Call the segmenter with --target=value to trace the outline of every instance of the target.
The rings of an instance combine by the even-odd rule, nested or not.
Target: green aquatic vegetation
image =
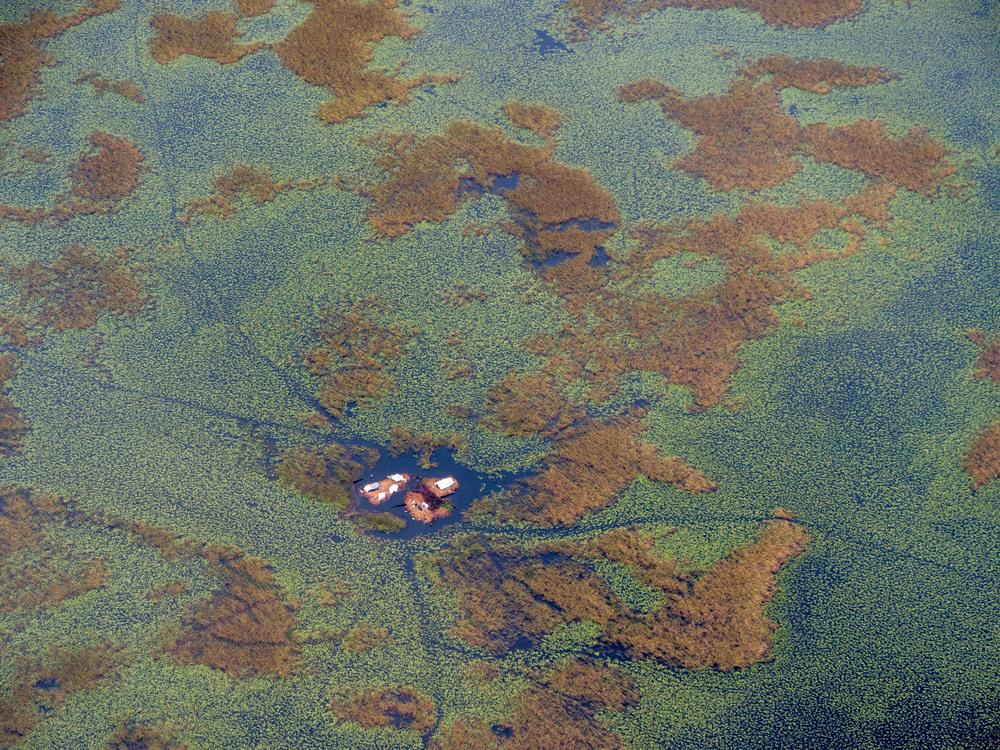
[[[399,531],[405,528],[407,524],[406,520],[394,514],[387,512],[382,512],[378,513],[362,513],[357,515],[351,516],[350,520],[359,530],[366,531],[391,532]]]
[[[351,13],[357,2],[225,1],[206,6],[166,3],[66,3],[38,15],[16,3],[0,11],[0,44],[11,119],[0,137],[2,193],[0,308],[0,484],[31,488],[32,498],[67,498],[74,510],[17,515],[15,499],[0,498],[0,649],[0,745],[27,748],[186,747],[350,748],[769,747],[984,747],[996,733],[996,481],[975,488],[962,459],[1000,407],[965,331],[995,332],[994,9],[970,2],[864,3],[849,22],[775,30],[775,10],[588,3],[368,3],[406,39],[321,21]],[[519,212],[552,206],[510,198],[514,176],[459,198],[453,214],[389,239],[372,226],[371,190],[393,176],[378,159],[389,132],[441,147],[453,123],[535,161],[521,178],[521,198],[556,164],[585,172],[615,206],[615,227],[568,235]],[[488,478],[455,504],[454,522],[397,530],[397,516],[346,512],[352,484],[380,459],[356,444],[377,445],[383,461],[452,460]],[[724,112],[708,136],[681,111],[747,77],[782,89],[763,117]],[[215,12],[214,42],[160,65],[154,15],[194,19]],[[793,134],[792,174],[731,174],[775,122]],[[742,153],[702,165],[701,173],[770,188],[721,192],[690,168],[708,140],[727,142],[736,121],[749,125]],[[758,537],[772,523],[808,533],[809,545],[772,575]],[[886,69],[878,85],[836,89],[822,60]],[[666,482],[654,458],[680,457],[716,489],[694,493]],[[653,77],[676,92],[640,105],[618,101],[619,87]],[[912,168],[940,152],[959,171],[933,192]],[[665,371],[663,353],[680,325],[690,325],[681,370]],[[581,39],[556,26],[571,14],[610,23]],[[429,195],[386,192],[377,207],[394,216]],[[651,450],[626,477],[604,465],[638,445]],[[625,423],[630,439],[576,443],[585,432]],[[469,623],[470,613],[504,637],[500,654]],[[465,174],[470,166],[445,149],[429,161]],[[572,260],[547,250],[601,237]],[[462,141],[459,157],[505,162]],[[703,376],[724,358],[729,369],[706,387]],[[832,251],[821,263],[796,265],[820,249]],[[462,75],[438,86],[427,77],[442,71]],[[727,231],[762,229],[731,243]]]

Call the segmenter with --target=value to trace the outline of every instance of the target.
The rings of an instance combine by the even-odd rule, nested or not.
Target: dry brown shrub
[[[491,191],[496,177],[519,175],[517,187],[499,192],[507,200],[515,220],[504,228],[524,240],[522,252],[527,256],[541,260],[556,250],[581,255],[586,261],[609,236],[621,218],[613,199],[587,171],[556,162],[547,148],[527,146],[511,140],[498,128],[482,126],[468,121],[452,121],[442,132],[419,140],[399,133],[385,138],[377,162],[387,173],[386,178],[365,191],[372,201],[367,220],[379,233],[392,237],[404,235],[420,222],[442,222],[454,214],[460,204],[479,193],[468,186]],[[598,230],[572,232],[580,222],[599,222]]]
[[[550,140],[554,139],[563,122],[561,114],[555,109],[543,102],[527,103],[516,101],[510,101],[504,105],[503,111],[508,118],[515,127],[528,130],[544,140]]]
[[[357,693],[350,701],[343,703],[336,701],[331,702],[331,710],[340,720],[354,722],[366,729],[378,727],[391,727],[397,729],[415,731],[423,735],[435,726],[436,718],[436,710],[432,699],[410,686],[374,688]]]
[[[374,625],[366,620],[355,625],[347,634],[342,643],[343,649],[350,653],[364,653],[388,645],[391,641],[391,635],[386,627]]]
[[[263,42],[255,42],[247,44],[237,44],[236,40],[240,33],[236,27],[237,15],[229,12],[212,11],[194,18],[187,18],[169,13],[158,13],[151,18],[150,24],[157,33],[149,40],[149,50],[154,59],[161,64],[167,64],[186,54],[213,60],[221,64],[233,64],[246,55],[258,51],[265,46]]]
[[[412,38],[419,31],[409,24],[395,0],[372,0],[366,3],[355,0],[314,0],[312,10],[307,18],[274,47],[283,65],[309,84],[329,88],[335,98],[319,107],[318,118],[327,123],[338,123],[360,116],[372,105],[387,101],[406,102],[412,89],[426,83],[452,81],[454,77],[428,76],[402,78],[392,73],[367,67],[374,57],[373,46],[386,37]]]
[[[16,375],[21,363],[13,353],[7,352],[0,355],[0,459],[18,454],[23,451],[25,439],[29,430],[29,423],[19,408],[9,395],[9,385]]]
[[[492,726],[477,718],[456,720],[443,732],[435,737],[430,746],[434,750],[463,750],[468,747],[484,750],[550,750],[554,748],[586,748],[590,750],[617,750],[624,747],[619,737],[607,729],[598,717],[600,711],[622,712],[639,704],[639,694],[632,678],[616,666],[581,660],[564,661],[539,677],[516,698],[511,717]]]
[[[618,96],[625,103],[657,100],[665,115],[700,136],[692,153],[676,162],[678,167],[705,180],[716,190],[746,189],[757,190],[780,185],[800,169],[798,157],[809,156],[927,195],[934,193],[957,168],[947,161],[948,150],[923,130],[913,129],[901,139],[893,139],[880,121],[862,120],[848,125],[832,127],[821,122],[804,128],[785,111],[780,99],[781,90],[792,87],[823,95],[838,87],[859,87],[890,81],[896,77],[879,67],[850,66],[831,59],[799,60],[779,53],[747,64],[725,94],[687,98],[671,87],[657,81],[643,80],[621,86]]]
[[[668,8],[686,8],[696,10],[716,10],[734,8],[758,13],[766,23],[772,26],[798,28],[806,27],[820,28],[837,21],[855,17],[864,8],[862,0],[567,0],[565,6],[571,25],[569,31],[571,38],[585,38],[591,30],[610,28],[612,15],[633,22],[647,13]]]
[[[381,371],[385,365],[399,358],[415,331],[405,331],[397,327],[380,324],[373,320],[372,314],[381,311],[379,303],[372,300],[364,300],[343,312],[329,311],[317,332],[318,344],[305,354],[305,364],[310,373],[320,379],[319,400],[328,411],[338,418],[342,417],[348,405],[380,397],[393,388],[395,384],[392,378]]]
[[[654,658],[663,663],[691,668],[736,669],[767,658],[775,625],[763,611],[774,594],[775,575],[785,564],[804,550],[809,537],[800,526],[780,518],[766,526],[755,541],[736,549],[708,570],[689,571],[655,553],[653,535],[634,529],[612,531],[587,540],[551,542],[528,549],[467,538],[458,540],[452,550],[433,559],[436,583],[456,592],[460,615],[453,633],[470,644],[502,656],[519,642],[535,643],[562,624],[587,620],[601,627],[600,643],[622,649],[637,658]],[[638,580],[663,593],[663,605],[650,612],[634,610],[613,594],[592,566],[594,561],[612,561],[625,565]]]
[[[253,17],[263,15],[271,11],[276,0],[236,0],[237,11],[241,17]]]
[[[972,478],[975,488],[979,489],[1000,476],[1000,418],[976,437],[962,461],[962,466]]]
[[[220,584],[219,588],[210,600],[199,606],[190,618],[183,623],[185,630],[169,649],[180,663],[202,665],[221,670],[234,677],[246,678],[259,674],[287,677],[298,663],[300,648],[291,636],[295,621],[294,610],[286,601],[272,571],[263,560],[246,556],[237,548],[209,545],[202,553]]]
[[[99,202],[118,202],[129,196],[138,188],[144,156],[140,150],[127,139],[98,130],[90,135],[91,150],[83,155],[70,171],[73,194],[83,200]]]
[[[21,310],[31,315],[31,325],[43,339],[46,332],[87,329],[95,325],[100,317],[106,313],[135,318],[146,309],[149,299],[142,289],[136,273],[145,269],[128,262],[136,248],[123,247],[103,258],[88,247],[70,246],[61,250],[58,258],[47,264],[34,260],[22,266],[13,265],[0,271],[0,275],[20,288]]]
[[[136,724],[129,722],[119,727],[111,738],[109,738],[106,750],[188,750],[188,745],[180,743],[172,737],[167,727]]]
[[[117,10],[120,6],[120,0],[93,0],[70,15],[60,17],[49,10],[33,10],[23,23],[0,23],[0,117],[0,121],[9,121],[25,114],[28,102],[37,94],[40,68],[56,64],[54,58],[44,51],[45,43],[59,36],[69,29],[82,23],[89,18]]]
[[[69,651],[52,647],[45,659],[14,659],[14,683],[6,687],[0,700],[0,747],[14,747],[46,716],[41,706],[53,708],[62,704],[74,693],[91,688],[101,680],[115,676],[119,659],[119,652],[108,644],[102,644]]]
[[[80,76],[75,82],[78,85],[88,83],[98,96],[102,97],[108,92],[113,93],[141,104],[146,101],[145,97],[140,88],[134,81],[109,79],[101,76],[95,71],[90,71]]]
[[[541,471],[514,488],[509,499],[502,500],[498,515],[503,519],[520,520],[548,526],[572,524],[588,513],[606,506],[641,474],[655,481],[670,483],[687,492],[705,492],[715,489],[716,485],[698,470],[678,457],[661,457],[652,445],[640,441],[641,423],[594,425],[572,437],[557,443],[552,454]]]

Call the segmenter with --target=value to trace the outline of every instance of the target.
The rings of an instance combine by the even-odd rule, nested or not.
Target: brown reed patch
[[[978,434],[962,460],[962,466],[972,478],[976,489],[980,488],[1000,477],[1000,418]],[[978,379],[987,379],[1000,383],[1000,336],[996,336],[989,340],[981,330],[974,329],[967,332],[968,338],[981,349],[980,354],[976,362],[973,376]]]
[[[569,403],[565,395],[564,385],[555,374],[547,371],[528,372],[513,372],[500,381],[488,394],[486,404],[488,416],[480,422],[485,427],[498,430],[512,436],[553,438],[585,420],[585,411],[581,406]]]
[[[591,750],[617,750],[623,747],[621,739],[604,725],[598,715],[605,711],[620,713],[636,706],[639,701],[639,694],[633,679],[617,666],[586,660],[565,660],[533,679],[533,683],[516,697],[510,717],[491,726],[479,718],[457,719],[431,742],[431,750],[462,750],[473,747],[485,750],[549,750],[553,748],[587,748]]]
[[[221,64],[233,64],[248,54],[258,51],[265,46],[263,42],[240,44],[235,41],[240,35],[236,25],[239,16],[233,13],[220,11],[211,11],[193,18],[187,18],[169,13],[158,13],[151,18],[150,24],[156,33],[149,41],[149,50],[154,59],[162,65],[169,64],[185,54],[213,60]]]
[[[436,712],[433,700],[411,686],[373,688],[359,692],[347,702],[332,701],[331,710],[338,719],[356,723],[367,730],[377,727],[390,727],[396,729],[413,731],[424,734],[434,727],[436,719]]]
[[[767,659],[775,624],[766,616],[765,607],[773,596],[777,571],[804,550],[809,537],[798,524],[778,518],[765,526],[755,541],[738,548],[709,569],[690,571],[656,554],[653,536],[638,529],[615,530],[583,541],[559,541],[540,544],[528,549],[466,537],[433,560],[434,579],[456,593],[460,616],[452,633],[470,644],[501,656],[523,640],[535,644],[562,624],[588,620],[601,628],[600,643],[624,650],[635,658],[651,658],[675,666],[732,670]],[[634,610],[614,594],[592,566],[595,561],[621,562],[639,580],[663,594],[663,604],[652,612]]]
[[[934,193],[957,168],[947,161],[948,150],[924,131],[915,128],[900,139],[891,138],[881,121],[863,120],[834,128],[821,122],[804,128],[786,112],[779,95],[785,88],[797,88],[825,96],[834,88],[867,86],[892,80],[897,77],[878,67],[848,65],[831,59],[801,60],[779,53],[747,64],[725,94],[688,98],[666,84],[649,80],[637,81],[620,87],[618,97],[626,103],[656,100],[665,115],[700,136],[692,153],[676,162],[678,167],[707,181],[716,191],[738,188],[756,190],[778,186],[801,169],[799,158],[807,156],[860,172],[877,179],[927,195]]]
[[[685,8],[695,10],[719,10],[733,8],[758,14],[769,25],[780,28],[821,28],[837,21],[852,18],[860,13],[864,6],[862,0],[566,0],[565,11],[569,17],[569,34],[571,38],[578,39],[586,38],[591,31],[610,28],[613,18],[617,17],[632,23],[648,13],[669,8]]]
[[[129,196],[138,188],[144,156],[138,148],[127,139],[105,132],[97,131],[90,135],[90,151],[84,154],[69,172],[74,195],[83,200],[99,202],[118,202]]]
[[[296,186],[293,182],[275,181],[268,170],[245,164],[237,164],[230,172],[218,174],[214,181],[212,194],[191,199],[182,211],[181,220],[186,222],[196,216],[215,216],[221,218],[228,218],[236,212],[238,200],[242,197],[247,197],[259,206],[271,202],[281,193],[291,190]]]
[[[979,329],[974,329],[967,332],[967,336],[981,351],[975,365],[974,377],[981,379],[990,379],[1000,384],[1000,335],[995,336],[992,340],[988,340],[985,334]]]
[[[173,738],[169,726],[153,726],[128,722],[119,727],[109,739],[105,750],[188,750],[188,745],[181,743]]]
[[[109,79],[101,76],[95,71],[90,71],[80,76],[74,83],[78,85],[89,84],[97,96],[102,97],[109,92],[140,104],[145,103],[146,99],[141,89],[134,81]]]
[[[344,311],[328,311],[317,332],[318,344],[305,353],[305,363],[308,370],[320,383],[318,398],[324,407],[337,418],[341,418],[349,404],[360,404],[380,397],[396,386],[393,378],[382,371],[385,366],[400,358],[408,342],[417,332],[375,322],[373,316],[381,312],[383,306],[375,300],[362,300]]]
[[[710,668],[726,671],[750,666],[767,658],[770,653],[772,637],[777,625],[765,614],[765,607],[775,593],[775,577],[782,567],[805,550],[809,536],[799,525],[783,520],[775,520],[770,523],[753,543],[736,549],[714,566],[690,580],[679,579],[680,587],[664,589],[665,602],[662,608],[638,618],[619,619],[610,625],[606,636],[608,641],[623,646],[635,658],[654,658],[659,661],[688,668]],[[653,576],[645,573],[645,581],[652,584]],[[644,573],[640,568],[637,575],[643,579]]]
[[[260,674],[281,677],[289,676],[298,663],[300,648],[293,639],[292,632],[296,621],[293,607],[287,603],[270,567],[262,560],[244,555],[240,549],[219,545],[209,545],[201,552],[220,585],[210,600],[199,606],[183,624],[185,630],[168,649],[180,663],[205,665],[235,677],[244,678]]]
[[[948,150],[922,128],[912,128],[901,139],[895,139],[887,133],[884,123],[876,120],[864,119],[848,125],[833,127],[820,123],[807,127],[806,132],[811,146],[810,155],[818,161],[832,163],[925,195],[930,195],[940,188],[946,179],[957,171],[956,166],[946,161]]]
[[[254,17],[264,15],[271,11],[275,3],[275,0],[236,0],[236,6],[238,14],[242,17]]]
[[[981,432],[975,439],[962,461],[962,466],[970,476],[976,489],[980,488],[1000,477],[1000,419],[997,419],[993,424]]]
[[[716,485],[698,470],[678,457],[661,457],[652,446],[640,440],[641,423],[622,423],[592,426],[565,440],[557,442],[552,453],[540,471],[512,489],[510,496],[502,498],[497,509],[498,517],[505,520],[528,521],[545,526],[568,525],[574,523],[588,513],[605,507],[641,474],[653,480],[669,483],[687,492],[705,492],[715,489]]]
[[[40,69],[44,66],[51,66],[56,63],[55,59],[45,51],[45,44],[92,17],[112,12],[120,8],[120,0],[92,0],[74,13],[61,17],[49,10],[33,10],[25,21],[18,23],[0,23],[0,110],[0,121],[9,121],[26,114],[28,102],[38,93]]]
[[[504,228],[523,240],[522,253],[539,261],[558,251],[580,255],[588,261],[597,247],[605,242],[621,219],[612,196],[597,183],[589,172],[554,161],[550,149],[523,145],[507,138],[499,128],[482,126],[469,121],[451,121],[441,134],[433,134],[420,140],[404,134],[387,135],[380,144],[382,152],[376,162],[388,173],[385,179],[364,191],[373,200],[367,219],[376,231],[392,238],[405,234],[421,221],[440,222],[454,214],[460,204],[487,190],[506,198],[515,219]],[[496,178],[518,175],[517,187],[507,190],[493,189]],[[595,222],[599,228],[585,231],[581,224]]]
[[[549,141],[553,140],[563,123],[562,115],[555,109],[543,102],[526,103],[517,101],[510,101],[505,104],[503,109],[504,113],[515,127],[528,130],[544,140]]]
[[[47,333],[91,328],[105,313],[126,317],[136,317],[144,311],[149,303],[137,276],[144,268],[128,262],[136,248],[124,247],[107,256],[98,255],[93,249],[81,246],[70,246],[60,251],[59,257],[50,263],[32,261],[22,266],[13,265],[0,271],[0,276],[20,288],[20,310],[26,318],[25,325],[36,333],[35,340],[43,339]]]
[[[108,214],[118,209],[122,201],[133,193],[141,184],[144,156],[140,149],[127,139],[101,131],[90,134],[88,146],[77,161],[67,170],[72,189],[70,194],[59,196],[53,206],[22,206],[0,203],[0,219],[28,224],[36,224],[49,219],[65,221],[74,217],[95,214]]]
[[[13,747],[22,741],[45,716],[46,711],[62,704],[75,693],[92,688],[101,681],[116,677],[120,652],[109,644],[101,644],[70,651],[51,647],[45,659],[31,659],[12,657],[14,668],[14,682],[5,687],[0,698],[0,747]]]
[[[342,648],[349,653],[355,654],[368,652],[389,645],[392,641],[389,630],[382,626],[376,625],[368,621],[362,621],[353,626],[342,641]]]
[[[23,450],[25,441],[30,425],[21,410],[9,395],[10,383],[15,378],[21,364],[18,359],[13,353],[7,352],[0,355],[0,459],[20,454]]]
[[[283,65],[309,84],[328,88],[335,96],[319,108],[318,118],[327,123],[339,123],[362,115],[370,106],[384,102],[405,102],[414,88],[431,82],[442,83],[454,80],[451,76],[421,76],[414,78],[403,78],[393,73],[368,67],[374,58],[373,45],[388,37],[410,39],[419,32],[401,12],[396,0],[372,0],[366,3],[355,0],[313,0],[313,9],[305,20],[274,47]]]

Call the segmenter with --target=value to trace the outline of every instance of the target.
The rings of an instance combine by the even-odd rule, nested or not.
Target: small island
[[[431,478],[423,479],[415,490],[407,492],[404,501],[404,505],[408,513],[416,520],[426,523],[430,523],[436,520],[450,515],[453,509],[451,504],[444,499],[459,490],[459,483],[453,476],[441,478]]]
[[[411,478],[410,475],[403,473],[395,473],[386,477],[379,481],[365,484],[361,489],[361,494],[373,505],[377,506],[389,499],[392,495],[401,490],[405,489]]]

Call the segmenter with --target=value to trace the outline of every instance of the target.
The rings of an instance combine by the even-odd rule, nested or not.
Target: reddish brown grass
[[[563,122],[561,114],[556,110],[543,102],[527,103],[516,101],[510,101],[504,105],[503,111],[508,118],[515,127],[528,130],[543,139],[549,141],[555,138],[556,134]]]
[[[403,235],[421,221],[442,222],[455,213],[459,205],[477,193],[462,188],[469,183],[490,190],[496,177],[519,174],[518,187],[502,193],[516,218],[506,229],[524,240],[523,254],[540,260],[557,250],[578,254],[587,261],[613,230],[573,231],[573,222],[595,220],[614,227],[621,219],[612,196],[595,181],[590,172],[556,162],[547,148],[527,146],[508,139],[500,129],[465,121],[452,121],[440,135],[432,135],[420,140],[400,134],[384,138],[378,164],[388,172],[385,180],[365,190],[373,204],[367,215],[370,225],[380,233],[392,237]]]
[[[33,10],[24,23],[0,23],[0,121],[9,121],[25,114],[30,100],[38,93],[39,72],[42,67],[56,64],[54,58],[44,51],[44,44],[91,17],[115,11],[120,7],[120,0],[93,0],[70,15],[60,17],[48,10]]]
[[[7,352],[0,355],[0,459],[19,454],[23,451],[25,439],[29,429],[29,423],[18,406],[9,395],[9,388],[11,381],[15,378],[20,366],[20,362],[14,354]]]
[[[186,54],[213,60],[221,64],[233,64],[246,55],[258,51],[265,46],[263,42],[255,42],[247,44],[239,44],[235,42],[240,33],[235,26],[239,16],[231,12],[212,11],[194,18],[187,18],[169,13],[159,13],[152,17],[150,24],[157,33],[149,40],[149,50],[154,59],[161,64],[168,64]]]
[[[169,647],[175,658],[182,664],[199,664],[221,670],[232,676],[244,678],[259,674],[283,677],[291,674],[299,659],[300,648],[291,637],[295,622],[294,609],[286,602],[270,568],[260,559],[245,556],[239,549],[220,546],[207,546],[202,553],[221,585],[210,600],[197,608],[191,617],[183,623],[186,631]]]
[[[770,26],[798,28],[806,27],[819,28],[837,21],[854,17],[863,10],[863,0],[567,0],[565,7],[570,19],[570,35],[574,38],[585,38],[591,30],[610,28],[612,17],[619,17],[627,21],[635,21],[647,13],[668,8],[686,8],[696,10],[713,10],[736,8],[756,13]]]
[[[320,380],[319,400],[327,410],[337,418],[341,418],[349,404],[356,404],[382,396],[395,386],[394,380],[382,371],[385,366],[402,356],[405,347],[414,332],[374,322],[372,315],[380,311],[381,305],[375,300],[363,300],[343,312],[329,310],[316,335],[320,342],[305,354],[305,364],[310,373]]]
[[[327,123],[338,123],[360,116],[372,105],[388,101],[405,102],[414,88],[429,82],[446,82],[454,79],[450,77],[423,76],[415,78],[402,78],[388,72],[368,67],[374,57],[373,46],[386,37],[412,38],[418,32],[400,11],[396,0],[372,0],[366,3],[355,0],[314,0],[313,9],[303,23],[291,31],[284,40],[274,46],[283,65],[309,84],[329,88],[335,98],[319,107],[318,118]]]
[[[30,327],[40,332],[39,337],[51,331],[81,330],[93,327],[104,313],[133,317],[137,316],[145,310],[149,302],[135,273],[143,269],[128,262],[135,248],[121,248],[111,255],[101,257],[88,247],[71,246],[62,250],[59,257],[51,263],[32,261],[22,266],[11,266],[0,271],[0,275],[21,289],[21,310],[30,317]]]
[[[366,729],[378,727],[388,727],[404,730],[411,730],[425,735],[434,725],[436,720],[435,706],[432,699],[410,686],[401,686],[366,690],[358,693],[350,701],[343,703],[335,701],[331,703],[331,710],[339,720],[355,722]]]
[[[145,103],[146,99],[141,89],[133,80],[115,80],[102,77],[95,71],[91,71],[82,75],[74,82],[78,85],[83,84],[89,84],[98,96],[102,97],[107,93],[112,93],[140,104]]]
[[[783,518],[769,522],[754,542],[736,549],[711,568],[691,572],[655,553],[653,536],[636,529],[617,530],[583,541],[565,541],[540,544],[530,550],[468,538],[459,540],[451,551],[435,560],[437,582],[456,591],[460,615],[453,634],[475,646],[501,656],[522,638],[536,642],[562,624],[587,620],[601,627],[600,642],[621,648],[637,658],[654,658],[663,663],[684,667],[729,670],[746,666],[767,658],[775,625],[763,610],[774,594],[775,575],[785,564],[804,550],[809,537],[801,527]],[[612,561],[625,565],[638,580],[663,593],[663,606],[650,612],[634,611],[614,594],[591,566],[594,561]]]

